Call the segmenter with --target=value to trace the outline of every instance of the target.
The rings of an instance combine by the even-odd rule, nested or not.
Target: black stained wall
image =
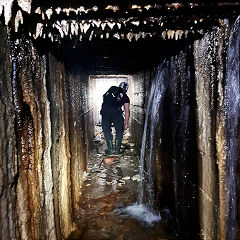
[[[163,71],[167,72],[163,80],[165,83],[165,90],[163,94],[162,103],[158,110],[158,122],[157,127],[154,133],[153,166],[155,201],[158,205],[157,210],[167,208],[175,218],[180,238],[189,239],[198,239],[199,235],[198,196],[198,162],[196,140],[196,106],[195,81],[193,59],[193,48],[191,44],[182,44],[182,50],[175,52],[172,57],[167,57],[164,66]],[[143,132],[147,109],[148,101],[150,95],[151,87],[155,80],[157,69],[161,67],[161,62],[157,65],[153,66],[151,70],[132,75],[134,86],[134,97],[131,106],[131,134],[140,158]],[[146,143],[148,147],[147,153],[149,149],[151,117],[149,119]],[[154,104],[149,108],[153,110]]]
[[[163,193],[166,193],[162,200],[166,205],[169,200],[170,208],[174,205],[173,212],[175,216],[180,237],[186,239],[198,239],[199,230],[198,221],[198,173],[198,168],[195,124],[196,126],[196,115],[195,110],[196,106],[195,81],[193,61],[193,51],[191,45],[186,45],[184,49],[174,56],[170,58],[168,86],[167,87],[163,102],[162,119],[162,127],[160,163],[165,169],[167,173],[162,180]],[[165,198],[170,194],[170,198]]]
[[[16,189],[15,189],[17,178],[17,168],[18,168],[16,160],[16,137],[14,128],[15,124],[14,118],[16,109],[13,104],[12,91],[11,77],[12,67],[10,55],[10,44],[8,40],[7,30],[0,21],[0,223],[1,227],[0,232],[0,239],[14,239],[17,237],[16,230]]]

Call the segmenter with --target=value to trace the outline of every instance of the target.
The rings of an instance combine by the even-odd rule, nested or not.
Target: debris
[[[118,161],[120,159],[116,156],[108,156],[110,157],[105,157],[104,159],[104,163],[111,163],[115,161]]]
[[[132,176],[132,180],[135,181],[140,181],[140,175],[139,174],[135,174],[137,175]]]

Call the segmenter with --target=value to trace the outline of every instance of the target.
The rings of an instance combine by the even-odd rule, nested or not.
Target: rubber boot
[[[115,154],[120,154],[121,141],[120,141],[116,139],[115,144]]]
[[[106,150],[105,151],[106,154],[112,154],[113,152],[113,141],[112,140],[108,140],[107,142],[106,140],[108,149]]]

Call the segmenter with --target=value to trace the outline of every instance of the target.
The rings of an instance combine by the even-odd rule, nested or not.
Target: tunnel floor
[[[139,165],[139,160],[134,149],[134,144],[130,142],[130,137],[128,132],[124,137],[122,144],[123,153],[118,160],[111,163],[104,163],[103,159],[105,155],[104,150],[106,146],[102,135],[98,134],[95,139],[94,144],[94,148],[90,154],[87,168],[81,190],[82,197],[79,206],[79,211],[75,213],[74,220],[77,225],[79,232],[75,232],[67,239],[95,240],[153,240],[176,239],[176,233],[172,219],[168,216],[161,216],[161,220],[150,225],[139,221],[128,214],[124,214],[121,210],[130,205],[134,204],[137,200],[137,196],[139,177],[138,173]]]

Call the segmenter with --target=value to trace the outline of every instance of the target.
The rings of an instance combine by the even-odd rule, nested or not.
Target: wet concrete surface
[[[103,158],[105,157],[104,150],[106,147],[104,140],[102,138],[95,142],[95,149],[90,153],[87,170],[81,190],[81,201],[79,204],[79,211],[74,214],[74,220],[77,225],[79,232],[75,232],[67,239],[96,240],[153,240],[176,239],[174,226],[171,219],[166,218],[153,225],[147,225],[138,221],[130,216],[123,216],[118,213],[118,209],[131,205],[137,202],[137,196],[139,177],[138,173],[139,165],[139,161],[134,149],[134,144],[129,143],[129,133],[123,139],[122,146],[124,153],[119,155],[119,160],[112,163],[104,163]]]

